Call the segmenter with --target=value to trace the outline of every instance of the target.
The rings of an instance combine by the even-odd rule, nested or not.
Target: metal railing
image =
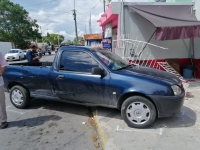
[[[169,48],[162,47],[148,42],[137,40],[137,38],[134,39],[132,35],[127,34],[120,37],[113,37],[113,52],[115,53],[130,63],[139,66],[151,67],[154,68],[159,69],[160,65],[156,63],[158,62],[157,61],[152,54],[149,49],[145,48],[148,46],[150,46],[161,49],[167,49]]]

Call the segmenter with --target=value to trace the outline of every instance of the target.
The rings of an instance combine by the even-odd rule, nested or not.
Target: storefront
[[[200,22],[196,18],[193,3],[181,3],[177,4],[173,3],[149,3],[113,2],[105,13],[101,17],[98,21],[102,28],[102,32],[105,32],[105,27],[108,23],[112,22],[112,29],[116,30],[115,35],[112,34],[112,46],[112,50],[119,55],[125,57],[124,48],[129,56],[131,48],[132,47],[125,44],[121,44],[122,42],[114,42],[115,41],[114,37],[118,40],[127,39],[138,41],[143,41],[147,43],[151,43],[158,46],[156,47],[152,47],[148,45],[144,45],[142,53],[145,54],[140,56],[140,60],[148,61],[149,60],[157,62],[162,61],[169,59],[178,59],[180,69],[186,64],[190,64],[191,59],[196,66],[200,68],[200,62],[195,63],[200,56],[200,49],[195,45],[199,45],[200,41],[199,39],[200,35]],[[200,71],[197,71],[196,76],[200,79]],[[158,47],[163,47],[167,49],[166,50],[158,48]]]

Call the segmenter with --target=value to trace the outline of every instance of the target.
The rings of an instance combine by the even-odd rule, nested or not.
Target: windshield
[[[18,53],[18,50],[9,50],[8,53]]]
[[[115,71],[115,70],[119,70],[123,68],[125,68],[129,66],[128,62],[127,62],[117,55],[111,52],[104,50],[100,50],[102,51],[98,51],[94,52],[104,64],[112,70]]]

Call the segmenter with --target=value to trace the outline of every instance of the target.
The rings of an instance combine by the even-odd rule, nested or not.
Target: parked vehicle
[[[24,50],[22,50],[24,54],[24,58],[26,58],[26,54],[28,50],[26,49]]]
[[[10,49],[6,55],[5,53],[5,60],[10,61],[16,60],[20,60],[25,58],[24,55],[23,51],[20,49],[11,49],[11,51]]]
[[[97,50],[87,47],[65,46],[61,46],[53,62],[23,63],[16,63],[9,66],[4,74],[5,90],[10,93],[10,100],[15,107],[23,109],[27,107],[30,103],[32,98],[47,99],[91,106],[101,106],[120,109],[122,117],[127,124],[131,127],[140,128],[144,128],[152,124],[156,118],[167,117],[172,115],[179,111],[182,105],[183,105],[185,92],[181,81],[175,75],[155,69],[130,65],[118,56],[106,50]]]
[[[51,55],[51,50],[49,48],[48,51],[49,55]]]

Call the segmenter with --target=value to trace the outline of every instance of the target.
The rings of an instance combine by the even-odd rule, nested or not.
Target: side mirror
[[[105,76],[105,71],[102,69],[98,67],[94,67],[93,69],[92,67],[92,74],[94,75],[98,75]]]

